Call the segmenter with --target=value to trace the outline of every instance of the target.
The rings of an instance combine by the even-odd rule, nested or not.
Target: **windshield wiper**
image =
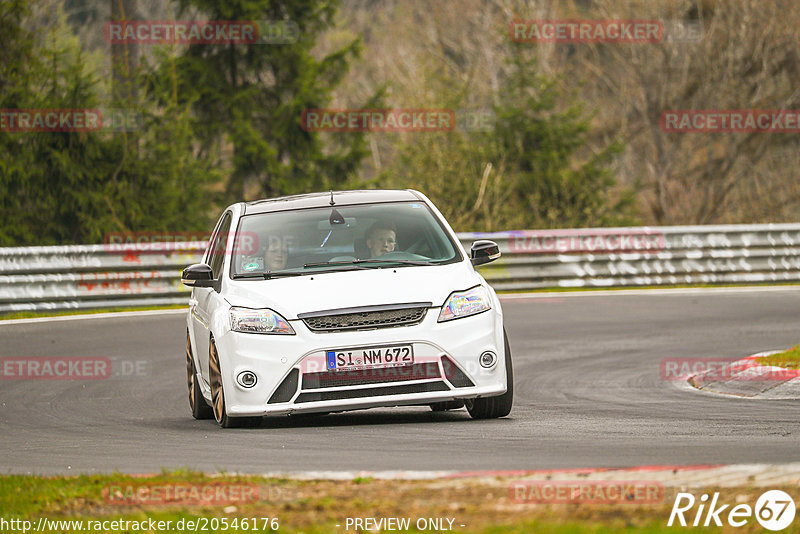
[[[353,265],[357,266],[363,264],[390,264],[413,265],[418,265],[422,266],[429,265],[435,265],[436,263],[431,261],[421,260],[386,259],[385,260],[377,259],[366,259],[360,260],[358,259],[351,261],[321,262],[304,264],[304,268],[328,266],[348,266]]]
[[[330,265],[345,267],[349,267],[345,269],[330,269],[311,271],[278,271],[259,273],[251,273],[237,274],[233,275],[232,279],[269,279],[282,277],[301,276],[317,274],[323,274],[346,271],[367,269],[367,267],[361,267],[350,262],[335,262],[331,263],[308,264],[303,267],[327,266]]]
[[[331,266],[356,266],[358,260],[354,261],[356,262],[352,261],[318,262],[308,263],[303,265],[304,268],[322,267]]]
[[[235,280],[238,279],[249,279],[262,278],[264,277],[264,273],[244,273],[242,274],[235,274],[231,277]]]
[[[301,276],[309,273],[300,272],[296,271],[275,271],[271,272],[267,272],[263,273],[264,279],[268,279],[280,277]]]
[[[370,264],[386,264],[393,263],[391,264],[418,265],[434,265],[437,263],[432,261],[426,260],[414,260],[392,259],[366,259],[362,260],[357,260],[352,263],[361,264],[365,263]]]
[[[239,274],[235,274],[231,277],[235,280],[240,279],[269,279],[274,277],[291,276],[297,276],[301,275],[308,274],[303,272],[283,271],[276,271],[274,272],[248,273]]]

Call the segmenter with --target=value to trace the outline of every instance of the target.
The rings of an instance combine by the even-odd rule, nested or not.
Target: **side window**
[[[231,224],[231,215],[227,213],[217,231],[210,244],[209,264],[213,273],[214,279],[219,279],[222,273],[226,249],[227,241],[229,236]]]
[[[206,248],[203,254],[202,262],[210,266],[212,253],[215,248],[211,245],[216,242],[220,227],[222,226],[222,216],[217,222],[213,230],[209,240],[206,245]],[[227,212],[223,215],[227,218]]]

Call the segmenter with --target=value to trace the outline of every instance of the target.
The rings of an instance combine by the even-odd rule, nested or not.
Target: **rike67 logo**
[[[709,503],[709,494],[703,494],[698,501],[693,494],[681,492],[677,494],[667,525],[672,526],[676,524],[682,526],[704,527],[715,526],[721,527],[726,523],[732,527],[741,527],[746,525],[755,517],[756,521],[764,528],[771,531],[782,531],[791,525],[795,517],[796,509],[795,503],[791,496],[780,490],[769,490],[762,494],[757,500],[754,508],[747,504],[723,504],[719,502],[719,493],[714,493]]]

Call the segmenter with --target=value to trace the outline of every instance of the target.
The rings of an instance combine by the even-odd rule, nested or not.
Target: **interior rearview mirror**
[[[358,225],[355,217],[345,217],[339,222],[332,222],[329,220],[318,221],[317,225],[317,229],[325,231],[331,230],[335,230],[345,228],[349,229],[354,228]]]

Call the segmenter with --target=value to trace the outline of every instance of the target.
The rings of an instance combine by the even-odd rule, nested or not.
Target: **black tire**
[[[459,409],[464,407],[465,405],[464,401],[460,400],[456,400],[452,401],[448,401],[433,403],[429,405],[433,412],[439,412]]]
[[[504,331],[504,340],[505,362],[507,378],[507,390],[504,394],[497,396],[472,399],[466,401],[466,406],[470,416],[474,419],[486,419],[503,417],[508,415],[512,409],[513,401],[513,373],[511,351],[506,332]]]
[[[226,410],[223,384],[218,352],[212,337],[209,347],[209,375],[212,397],[212,409],[214,418],[222,428],[236,428],[258,426],[262,421],[262,417],[231,417],[227,415]]]
[[[188,395],[190,408],[192,415],[195,419],[202,420],[212,419],[214,416],[213,411],[204,398],[196,378],[197,376],[196,367],[193,356],[189,334],[187,329],[186,356],[186,364],[188,388]]]

